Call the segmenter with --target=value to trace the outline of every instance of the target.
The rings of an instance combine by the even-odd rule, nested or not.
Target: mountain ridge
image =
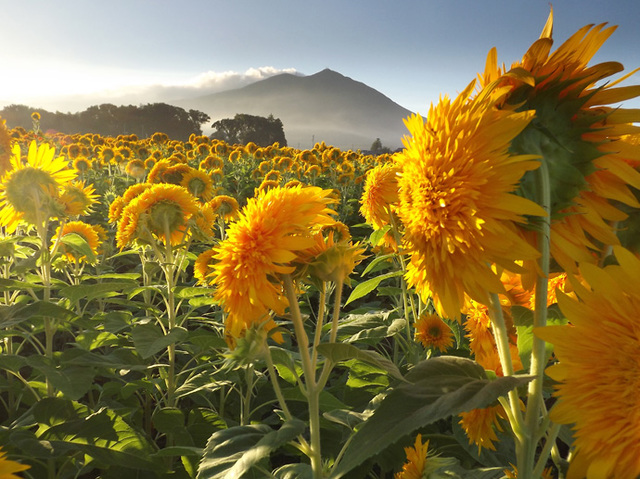
[[[284,73],[267,78],[236,89],[170,102],[177,106],[201,111],[209,115],[213,122],[225,118],[232,118],[238,113],[266,116],[271,114],[282,121],[288,143],[292,147],[307,148],[320,141],[343,148],[366,149],[379,137],[384,145],[395,149],[401,146],[401,138],[407,133],[402,120],[410,115],[411,111],[399,105],[383,94],[362,82],[354,80],[328,68],[311,75],[301,76]]]

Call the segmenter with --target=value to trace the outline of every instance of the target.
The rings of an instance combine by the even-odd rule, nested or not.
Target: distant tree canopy
[[[373,154],[378,155],[384,154],[387,153],[391,153],[391,150],[387,147],[383,146],[382,142],[381,142],[380,138],[376,138],[376,139],[372,144],[370,148],[370,150]]]
[[[255,116],[247,114],[236,114],[233,119],[229,118],[217,121],[211,126],[216,130],[210,138],[224,140],[230,144],[245,144],[252,142],[259,146],[268,146],[276,142],[283,146],[287,146],[287,142],[284,134],[283,125],[281,120],[270,115],[267,117]]]
[[[124,106],[118,106],[111,104],[102,104],[98,106],[92,106],[81,112],[73,113],[50,112],[21,105],[11,105],[0,110],[0,117],[6,120],[8,127],[22,127],[29,130],[32,126],[31,112],[37,111],[41,115],[40,126],[43,131],[52,130],[68,134],[81,133],[95,133],[105,136],[112,136],[134,134],[141,138],[149,137],[156,132],[163,132],[171,138],[176,140],[187,141],[191,134],[202,135],[201,125],[211,120],[206,113],[195,110],[186,111],[182,108],[162,103],[154,103],[137,106],[132,105]]]

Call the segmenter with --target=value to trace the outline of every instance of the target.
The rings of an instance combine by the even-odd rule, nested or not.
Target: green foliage
[[[282,123],[280,119],[275,118],[271,115],[264,117],[238,113],[233,119],[229,118],[216,121],[212,126],[216,131],[212,134],[212,138],[223,140],[230,144],[247,144],[252,142],[259,146],[268,146],[278,142],[280,146],[287,146],[287,142],[285,136]]]

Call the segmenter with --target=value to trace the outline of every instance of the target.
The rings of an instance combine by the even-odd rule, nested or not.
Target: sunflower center
[[[442,332],[440,328],[436,326],[433,326],[429,328],[427,332],[429,336],[430,336],[433,338],[440,338],[442,334]]]

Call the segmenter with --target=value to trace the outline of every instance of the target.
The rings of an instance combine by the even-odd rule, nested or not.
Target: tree
[[[283,146],[287,146],[283,125],[280,119],[274,117],[272,114],[267,117],[256,116],[247,114],[236,114],[233,119],[228,118],[216,121],[212,126],[215,130],[210,138],[224,140],[228,143],[233,144],[245,144],[252,142],[259,146],[268,146],[276,142]]]
[[[379,155],[385,154],[386,153],[390,153],[391,151],[388,147],[384,147],[381,142],[380,138],[376,138],[376,139],[372,144],[370,148],[372,154]]]

